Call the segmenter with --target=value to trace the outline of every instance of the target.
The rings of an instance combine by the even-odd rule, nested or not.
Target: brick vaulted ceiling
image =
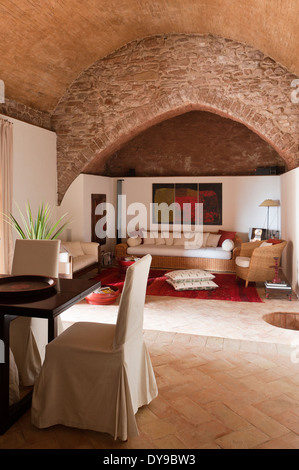
[[[6,97],[15,101],[49,113],[53,111],[65,91],[81,72],[98,60],[131,41],[153,35],[174,33],[199,34],[210,33],[248,44],[272,58],[293,73],[299,76],[299,56],[298,52],[299,36],[298,20],[299,16],[299,0],[125,0],[41,0],[0,0],[0,79],[4,80]]]

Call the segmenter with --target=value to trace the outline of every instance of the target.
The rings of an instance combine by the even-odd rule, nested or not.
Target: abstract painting
[[[153,216],[153,222],[158,224],[167,223],[190,223],[194,225],[199,219],[196,213],[196,203],[203,203],[203,212],[201,222],[205,225],[222,225],[222,183],[202,183],[162,184],[153,184],[153,196],[152,201],[159,205],[163,203],[168,207],[176,202],[176,211],[157,211],[154,205]]]

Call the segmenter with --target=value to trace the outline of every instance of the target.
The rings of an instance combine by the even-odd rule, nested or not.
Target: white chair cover
[[[20,384],[24,386],[32,386],[36,378],[40,371],[45,352],[45,346],[48,341],[47,333],[48,329],[47,320],[36,318],[24,317],[20,317],[11,322],[10,328],[10,344],[13,355],[10,360],[15,361],[19,374]],[[12,271],[12,275],[40,275],[58,278],[58,272],[60,240],[21,240],[17,239],[15,243],[15,248],[13,260]],[[13,373],[11,368],[10,373]]]
[[[147,255],[128,268],[119,307],[116,325],[82,322],[75,323],[47,345],[45,361],[34,388],[32,403],[32,423],[41,429],[57,424],[109,433],[116,439],[125,440],[138,434],[135,414],[140,406],[147,404],[157,396],[157,386],[149,354],[143,340],[143,314],[146,289],[151,257]]]

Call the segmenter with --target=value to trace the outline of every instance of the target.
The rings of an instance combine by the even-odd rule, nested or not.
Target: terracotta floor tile
[[[281,425],[281,420],[277,420],[273,418],[266,415],[253,406],[248,406],[239,410],[239,414],[244,418],[250,423],[255,426],[260,430],[272,438],[277,438],[281,436],[285,435],[289,433],[289,429],[282,424]]]
[[[192,449],[200,448],[204,448],[204,446],[207,446],[213,442],[215,446],[215,448],[219,448],[215,441],[220,437],[229,433],[231,430],[218,421],[211,419],[211,420],[196,426],[190,427],[184,429],[180,429],[177,434],[178,438],[187,446]]]
[[[270,440],[265,442],[258,446],[257,445],[257,449],[270,449],[274,450],[281,449],[279,450],[292,449],[299,449],[299,436],[293,433],[289,433],[285,435],[277,438],[271,439]]]
[[[155,439],[154,442],[158,449],[185,449],[186,447],[177,437],[173,435],[169,435],[158,439]]]
[[[291,410],[289,410],[277,415],[275,415],[275,419],[277,420],[284,425],[284,426],[298,435],[299,433],[299,422],[298,415],[294,414]]]
[[[235,431],[219,438],[214,441],[222,448],[225,449],[253,449],[260,445],[269,440],[269,437],[265,434],[258,430],[254,426],[250,426],[247,428]]]
[[[210,420],[210,415],[200,406],[189,398],[187,397],[181,397],[179,398],[171,399],[170,402],[173,407],[189,421],[195,425],[201,424]]]
[[[230,393],[225,387],[216,383],[204,388],[202,388],[196,391],[191,393],[189,396],[192,400],[201,405],[204,405],[214,401],[219,400],[221,401],[225,399],[225,397],[228,397]]]
[[[149,404],[146,408],[150,410],[155,416],[161,419],[171,417],[174,412],[174,411],[173,407],[169,405],[168,401],[166,401],[161,395],[157,395],[159,396]],[[139,410],[138,413],[139,415]]]
[[[255,404],[256,408],[272,417],[280,414],[290,410],[294,407],[298,406],[298,403],[286,395],[282,394],[277,396],[263,401]]]
[[[177,431],[177,427],[165,419],[160,419],[162,420],[156,420],[146,424],[140,426],[141,430],[146,434],[153,440],[161,438],[169,435],[173,435]]]
[[[299,365],[291,362],[292,340],[298,340],[299,332],[273,327],[263,320],[263,314],[279,311],[299,312],[299,301],[264,299],[263,290],[259,290],[263,303],[225,302],[165,297],[147,297],[144,312],[144,337],[151,356],[159,391],[158,397],[150,404],[139,409],[136,417],[140,435],[125,442],[116,441],[107,434],[56,426],[45,430],[39,430],[31,425],[30,409],[0,439],[0,449],[34,448],[97,449],[227,449],[232,448],[299,449]],[[98,321],[104,323],[116,322],[118,304],[106,306],[92,306],[83,301],[61,315],[62,324],[67,326],[76,321]]]
[[[232,410],[227,406],[218,401],[216,402],[209,403],[205,405],[205,409],[216,419],[226,426],[228,429],[235,430],[241,429],[248,426],[248,421],[243,418],[237,413]]]

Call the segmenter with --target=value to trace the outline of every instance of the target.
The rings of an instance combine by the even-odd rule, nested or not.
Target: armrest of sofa
[[[96,256],[99,260],[99,252],[100,244],[96,242],[81,242],[81,246],[84,253],[90,255]]]
[[[59,255],[59,268],[58,273],[59,271],[59,277],[72,277],[73,265],[73,259],[71,255],[69,253],[65,252],[60,252]]]
[[[115,248],[115,256],[116,258],[125,257],[127,254],[127,250],[128,246],[127,243],[119,243],[121,244],[117,244]]]

